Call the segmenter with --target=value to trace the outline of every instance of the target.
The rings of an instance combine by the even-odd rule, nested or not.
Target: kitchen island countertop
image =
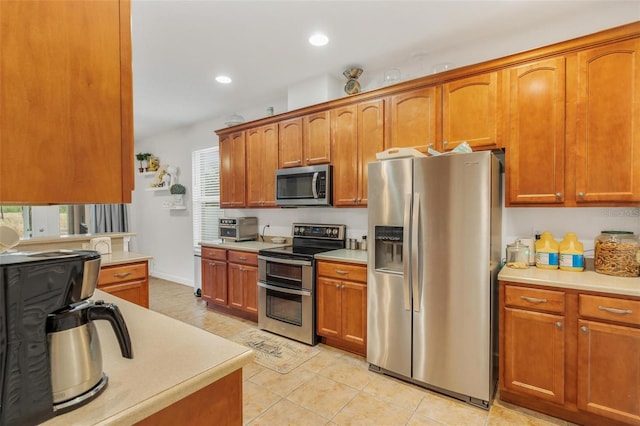
[[[102,347],[103,369],[110,379],[105,391],[94,400],[83,406],[70,412],[53,418],[43,424],[48,426],[78,424],[86,425],[133,424],[183,399],[238,370],[253,359],[252,351],[248,348],[203,330],[133,304],[96,289],[93,298],[116,303],[120,308],[130,333],[134,358],[128,359],[122,357],[113,331],[107,321],[95,321]]]
[[[105,254],[101,255],[101,266],[110,266],[130,263],[142,261],[151,259],[153,256],[132,252],[113,252],[115,253]]]
[[[593,262],[587,262],[587,269],[582,272],[563,271],[558,269],[554,270],[541,269],[534,266],[524,269],[516,269],[505,266],[500,272],[498,276],[499,280],[519,283],[539,285],[553,287],[615,294],[640,297],[640,278],[636,277],[620,277],[612,276],[596,273],[593,269]]]
[[[322,260],[337,261],[342,262],[362,264],[367,265],[367,251],[362,250],[342,249],[334,250],[321,253],[314,255],[315,259]]]

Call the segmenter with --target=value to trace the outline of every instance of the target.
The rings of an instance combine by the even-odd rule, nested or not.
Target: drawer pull
[[[556,327],[560,329],[564,326],[563,325],[561,321],[560,323],[559,321],[555,323]]]
[[[335,272],[338,274],[342,275],[346,275],[350,272],[346,271],[337,269],[335,269]]]
[[[244,261],[245,261],[249,258],[243,256],[239,256],[238,259]]]
[[[118,273],[114,274],[114,277],[119,278],[124,278],[132,274],[130,273],[132,272],[124,272],[122,273]]]
[[[548,300],[546,299],[536,298],[524,296],[520,296],[521,299],[531,303],[547,303]]]
[[[211,267],[215,267],[218,265],[214,263],[209,263],[209,266]]]
[[[598,306],[598,309],[601,310],[611,313],[616,314],[632,314],[633,312],[632,310],[628,310],[613,308],[602,306]]]
[[[581,326],[583,327],[580,327],[581,332],[586,333],[588,332],[588,328],[585,326]]]

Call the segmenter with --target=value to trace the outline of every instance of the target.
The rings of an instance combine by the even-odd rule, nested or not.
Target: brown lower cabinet
[[[367,270],[366,266],[326,261],[318,261],[317,266],[316,297],[317,309],[317,333],[325,344],[343,349],[364,356],[366,355],[367,307],[367,288],[366,284]]]
[[[501,281],[500,289],[500,400],[512,403],[580,424],[595,425],[640,424],[640,298],[545,287]]]
[[[201,264],[202,270],[202,297],[210,309],[238,316],[256,322],[258,318],[257,307],[257,254],[250,252],[207,247],[203,247]]]
[[[102,267],[100,271],[97,288],[118,297],[147,308],[149,307],[149,291],[148,268],[148,262],[146,261],[128,263],[119,265],[107,266]]]

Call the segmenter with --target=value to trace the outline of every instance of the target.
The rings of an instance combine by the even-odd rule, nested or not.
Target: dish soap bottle
[[[546,231],[541,234],[540,239],[536,241],[535,250],[536,248],[536,267],[543,269],[557,269],[559,265],[559,249],[558,242],[554,240],[551,232]]]
[[[579,272],[584,270],[584,253],[583,244],[578,241],[576,234],[572,232],[569,232],[565,234],[563,241],[559,245],[559,268],[562,270]]]

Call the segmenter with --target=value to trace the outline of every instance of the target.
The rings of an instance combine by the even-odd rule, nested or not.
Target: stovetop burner
[[[259,255],[269,255],[267,256],[289,259],[313,259],[313,255],[323,252],[345,248],[346,225],[337,225],[294,223],[292,226],[292,235],[293,233],[292,245],[279,248],[259,250]]]

